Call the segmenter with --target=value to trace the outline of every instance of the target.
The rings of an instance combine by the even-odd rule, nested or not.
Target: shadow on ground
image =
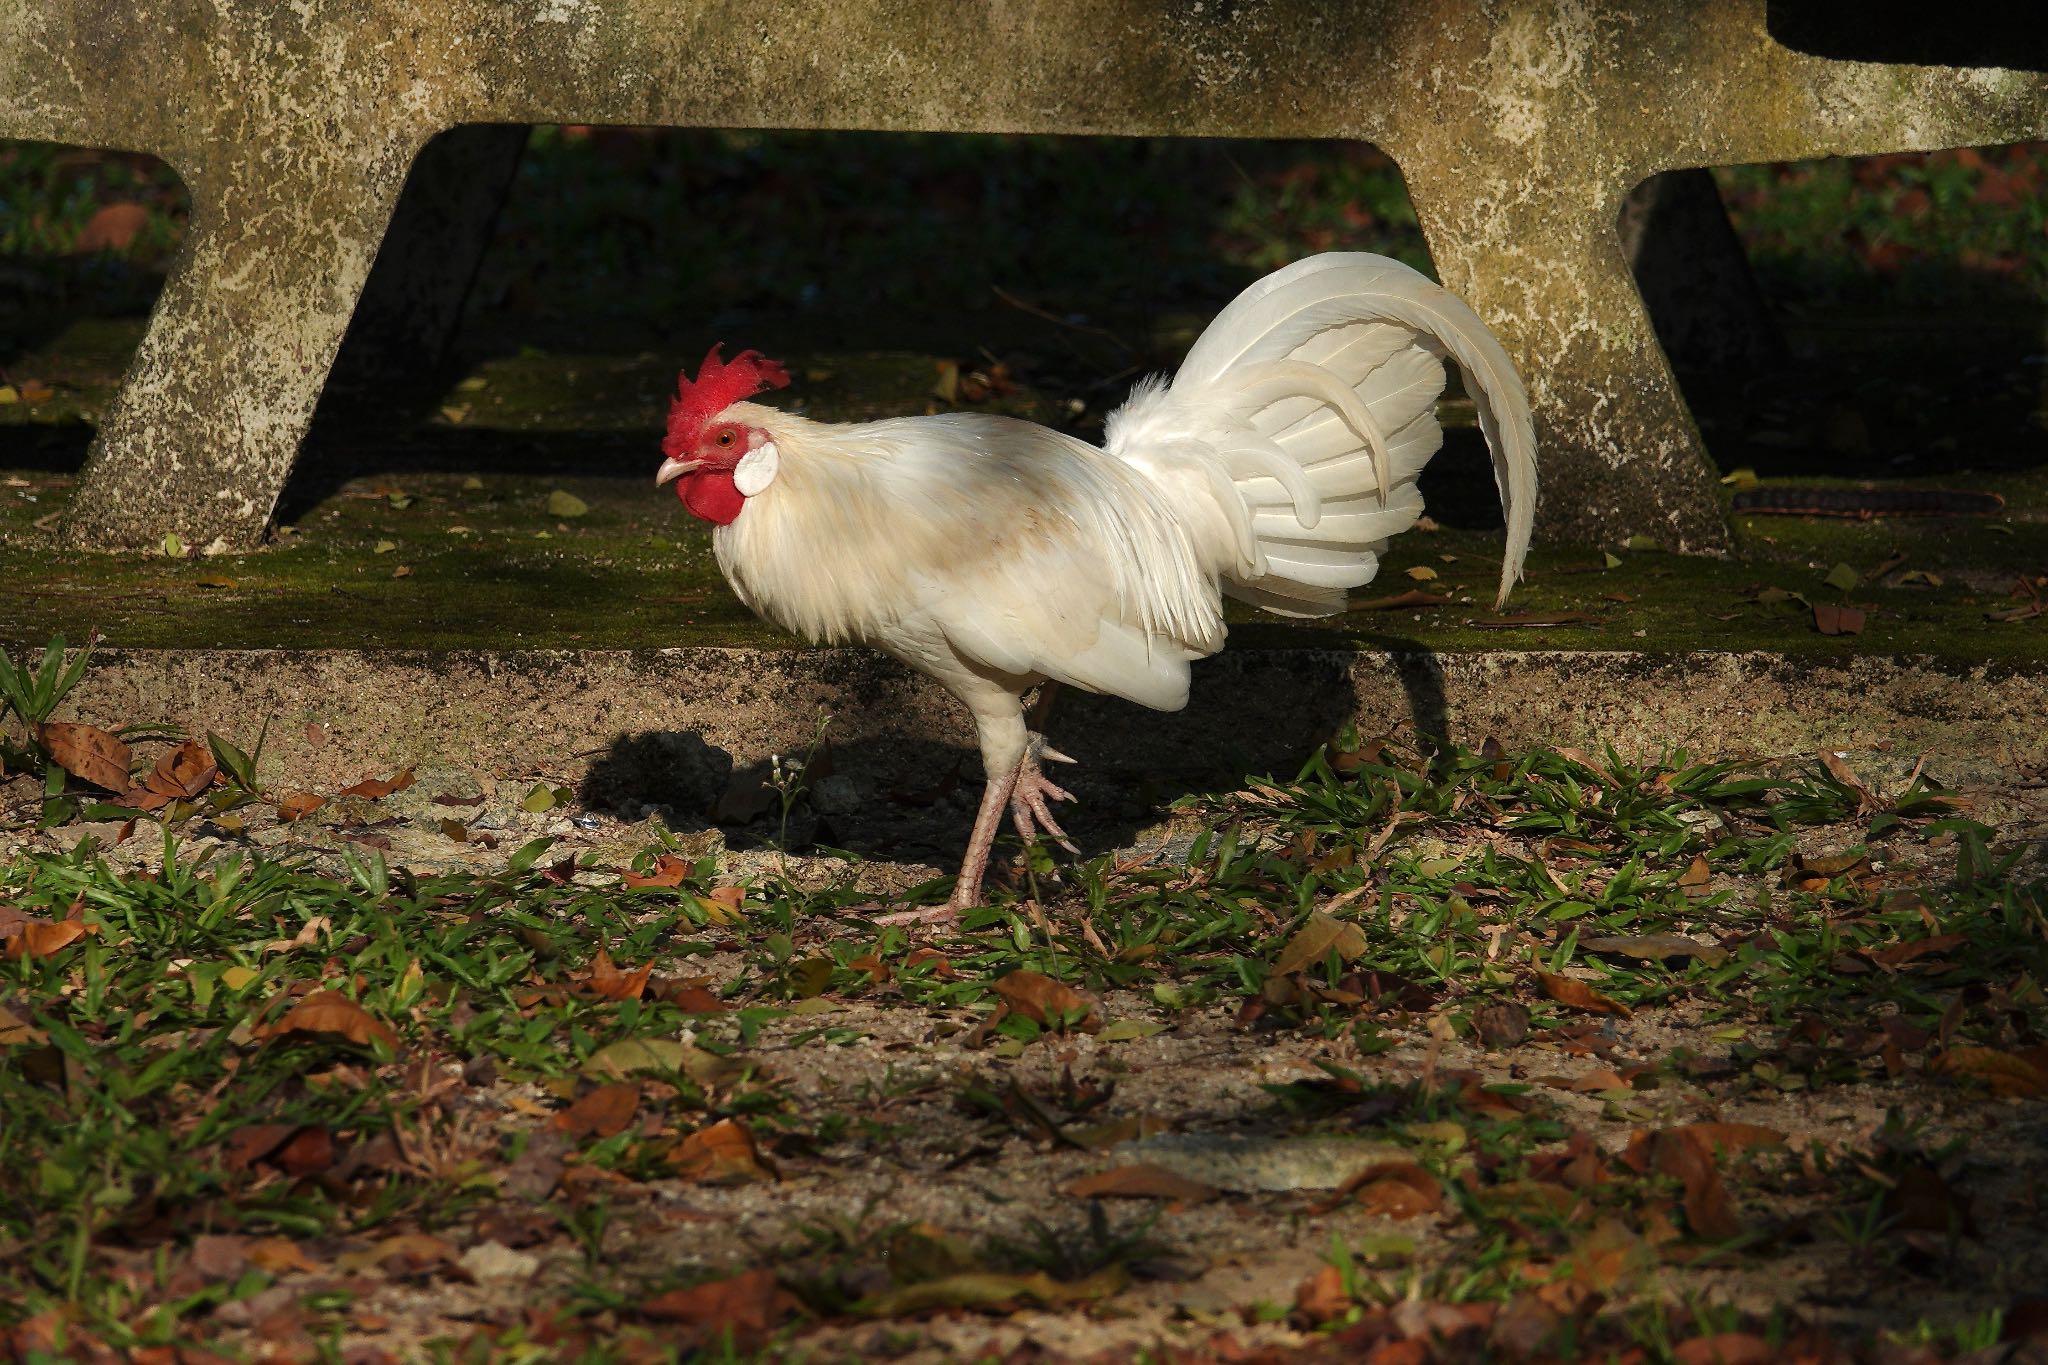
[[[647,730],[619,735],[592,761],[578,793],[582,803],[636,820],[654,812],[680,832],[717,826],[733,846],[830,847],[872,859],[950,865],[966,842],[984,780],[966,718],[962,717],[959,743],[888,733],[889,717],[851,696],[832,716],[833,726],[865,737],[835,745],[828,728],[809,752],[769,756],[728,752],[695,731]],[[1086,855],[1129,846],[1183,796],[1236,786],[1248,775],[1292,776],[1309,755],[1350,720],[1356,701],[1343,655],[1332,654],[1325,664],[1297,658],[1283,689],[1221,661],[1198,667],[1189,707],[1181,713],[1155,713],[1115,699],[1064,690],[1048,728],[1057,745],[1079,761],[1056,774],[1076,800],[1057,809],[1061,822]],[[1384,718],[1386,730],[1431,736],[1443,734],[1449,726],[1440,667],[1434,654],[1409,639],[1382,635],[1366,642],[1398,659],[1407,712]]]

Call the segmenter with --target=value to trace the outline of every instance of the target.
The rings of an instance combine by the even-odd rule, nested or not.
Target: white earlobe
[[[734,470],[734,485],[743,496],[752,497],[766,489],[776,478],[779,468],[779,452],[774,442],[766,442],[740,459]]]

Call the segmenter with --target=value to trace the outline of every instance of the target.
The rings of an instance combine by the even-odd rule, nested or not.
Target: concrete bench
[[[1650,5],[1590,0],[1210,0],[1206,3],[908,4],[774,0],[162,0],[147,7],[94,0],[0,0],[0,135],[147,151],[171,163],[192,192],[191,229],[118,397],[99,428],[65,528],[75,544],[252,543],[272,513],[415,158],[438,132],[463,125],[555,122],[791,128],[1347,138],[1373,141],[1400,163],[1440,275],[1498,330],[1531,387],[1546,461],[1541,530],[1609,541],[1641,532],[1674,549],[1709,552],[1727,544],[1710,465],[1657,343],[1616,232],[1618,207],[1640,181],[1674,168],[1981,144],[2048,136],[2048,80],[2037,72],[1847,60],[1795,51],[1772,35],[1785,26],[1764,0],[1701,0]]]

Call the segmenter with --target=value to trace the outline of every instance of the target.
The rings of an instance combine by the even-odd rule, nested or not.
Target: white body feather
[[[956,413],[849,425],[820,424],[747,402],[728,409],[729,419],[766,431],[777,453],[771,479],[713,539],[719,564],[739,597],[760,614],[813,641],[867,641],[944,683],[974,711],[990,775],[1014,765],[1026,742],[1018,696],[1047,678],[1169,710],[1186,704],[1189,662],[1223,646],[1222,592],[1289,615],[1341,612],[1346,590],[1371,580],[1388,538],[1413,524],[1423,509],[1415,478],[1442,441],[1434,415],[1446,354],[1461,365],[1491,448],[1509,527],[1501,596],[1520,575],[1535,503],[1534,439],[1526,399],[1509,359],[1475,315],[1452,295],[1398,262],[1365,254],[1328,254],[1299,262],[1249,287],[1206,329],[1170,385],[1148,381],[1109,419],[1103,448],[1015,419]]]

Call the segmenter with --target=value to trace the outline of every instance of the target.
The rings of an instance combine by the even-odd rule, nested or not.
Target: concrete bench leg
[[[365,406],[396,394],[406,406],[416,408],[437,399],[454,335],[499,215],[511,189],[531,129],[526,124],[458,126],[434,138],[417,157],[334,366],[328,387],[331,405]]]
[[[70,544],[101,549],[152,547],[173,533],[190,547],[245,547],[259,540],[290,469],[400,192],[411,149],[385,148],[364,165],[253,147],[249,159],[188,181],[194,204],[189,232],[133,362],[96,435],[63,525]]]
[[[1719,553],[1731,547],[1712,464],[1660,348],[1615,228],[1621,193],[1585,185],[1561,185],[1537,202],[1501,202],[1496,187],[1455,175],[1424,177],[1411,174],[1410,189],[1442,281],[1472,305],[1520,360],[1536,418],[1542,481],[1537,523],[1539,538],[1613,544],[1642,533],[1673,552]]]

